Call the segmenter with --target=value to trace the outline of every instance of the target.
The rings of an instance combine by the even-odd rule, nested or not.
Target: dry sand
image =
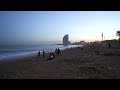
[[[55,55],[55,58],[52,60],[47,60],[41,57],[39,60],[37,57],[37,55],[23,58],[19,58],[19,60],[7,61],[8,62],[4,62],[6,61],[0,62],[0,79],[120,79],[120,49],[114,48],[89,46],[85,46],[82,52],[80,48],[77,48],[68,49],[61,51],[61,56]],[[48,54],[46,54],[46,57],[48,57]]]

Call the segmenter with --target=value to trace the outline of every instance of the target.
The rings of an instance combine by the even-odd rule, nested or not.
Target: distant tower
[[[69,44],[68,35],[68,34],[64,36],[63,39],[63,45],[68,45]]]

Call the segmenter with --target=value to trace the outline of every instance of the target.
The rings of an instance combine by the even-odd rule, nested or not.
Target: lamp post
[[[102,42],[103,40],[103,32],[102,34]]]

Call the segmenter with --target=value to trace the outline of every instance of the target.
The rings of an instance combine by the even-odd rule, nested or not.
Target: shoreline
[[[1,53],[0,63],[1,61],[5,61],[10,60],[15,58],[16,59],[22,57],[27,57],[31,56],[35,54],[37,55],[38,52],[37,51],[34,51],[30,52],[24,52],[10,53],[6,53],[2,55]],[[45,50],[45,54],[46,53],[54,52],[54,50],[48,51]],[[59,49],[63,50],[66,49],[66,48],[67,47],[63,47]],[[42,52],[42,50],[44,49],[40,49],[41,54]],[[68,46],[67,48],[71,48]],[[77,47],[76,45],[75,47]],[[38,51],[39,51],[39,50],[38,49]]]
[[[71,48],[63,50],[61,50],[61,55],[59,55],[59,56],[55,54],[55,58],[51,60],[46,60],[49,54],[45,54],[45,59],[41,57],[39,60],[37,57],[37,55],[24,58],[22,57],[13,61],[5,62],[0,62],[0,78],[3,79],[120,79],[120,62],[119,60],[120,56],[118,55],[119,50],[115,48],[99,47],[100,48],[93,46],[84,46],[82,52],[81,49],[76,47],[71,49]],[[118,52],[116,52],[117,50]],[[34,61],[33,59],[34,57]],[[112,51],[114,52],[111,52]]]
[[[0,64],[2,62],[10,62],[19,60],[27,58],[33,58],[33,59],[37,57],[37,53],[32,53],[34,54],[30,54],[18,56],[4,59],[2,60],[0,60]],[[61,52],[65,50],[70,50],[72,48],[66,48],[62,50],[61,51]],[[50,52],[46,52],[45,55],[45,57],[46,55],[48,59],[48,57]],[[42,53],[41,52],[40,57],[42,57]],[[72,47],[73,49],[78,47]],[[50,51],[53,53],[56,53],[52,51]],[[44,58],[43,57],[43,59],[44,59]]]

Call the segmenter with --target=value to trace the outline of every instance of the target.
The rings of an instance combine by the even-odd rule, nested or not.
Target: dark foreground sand
[[[51,60],[49,60],[43,59],[41,56],[41,59],[38,59],[37,56],[26,57],[24,58],[20,58],[20,60],[16,60],[5,62],[0,62],[0,79],[120,79],[120,49],[115,48],[101,47],[85,46],[82,52],[80,48],[75,48],[63,50],[61,56],[55,55],[55,59]],[[48,54],[45,56],[48,57]]]

